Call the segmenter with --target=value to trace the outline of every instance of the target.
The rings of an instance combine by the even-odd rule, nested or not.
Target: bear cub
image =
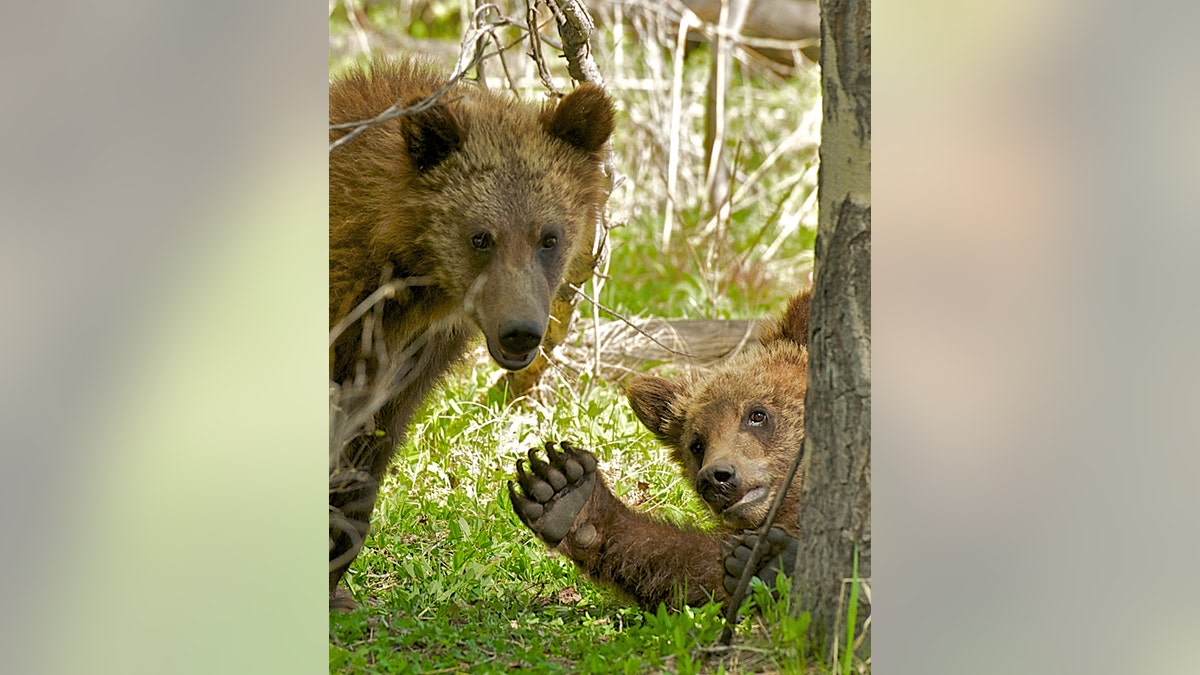
[[[572,559],[589,577],[622,591],[644,607],[703,604],[712,598],[723,602],[732,592],[756,537],[743,531],[761,527],[804,437],[804,401],[807,384],[807,340],[811,294],[805,291],[791,300],[782,319],[759,333],[758,346],[734,356],[703,377],[675,380],[639,375],[628,384],[626,394],[636,416],[668,449],[692,487],[721,522],[713,532],[674,526],[629,508],[612,494],[597,471],[595,456],[568,443],[546,443],[544,461],[534,449],[528,455],[529,470],[519,460],[516,473],[520,491],[509,481],[510,498],[519,519],[553,549]],[[788,490],[768,538],[769,550],[756,574],[770,584],[779,570],[788,571],[795,558],[801,481],[798,475]]]
[[[548,330],[550,307],[566,273],[590,261],[596,225],[602,217],[610,180],[603,172],[604,149],[614,129],[614,105],[601,88],[583,84],[556,102],[540,104],[519,101],[513,95],[461,80],[449,88],[432,107],[370,126],[329,154],[330,327],[348,326],[331,342],[330,380],[343,391],[372,387],[362,404],[369,413],[346,446],[331,449],[330,530],[330,593],[357,554],[374,506],[377,486],[416,409],[439,379],[463,356],[481,333],[491,358],[506,370],[519,370],[532,363]],[[430,65],[414,60],[380,61],[333,79],[329,89],[330,126],[372,119],[395,104],[409,107],[438,92],[449,79]],[[342,320],[371,297],[384,297],[383,304],[355,321]],[[330,142],[343,137],[350,129],[330,129]],[[394,279],[406,282],[388,292],[376,293]]]

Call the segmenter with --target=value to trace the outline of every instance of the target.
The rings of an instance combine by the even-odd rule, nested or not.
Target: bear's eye
[[[761,408],[755,408],[750,410],[747,416],[747,423],[752,426],[761,426],[767,422],[769,418],[767,411]]]
[[[700,439],[696,439],[689,445],[689,450],[692,454],[698,458],[702,456],[704,452],[704,442]]]
[[[493,242],[491,235],[487,233],[477,233],[471,237],[472,246],[476,249],[481,251],[485,251],[492,248]]]
[[[555,248],[558,243],[558,237],[552,234],[544,237],[541,242],[541,248],[545,250],[549,250]]]

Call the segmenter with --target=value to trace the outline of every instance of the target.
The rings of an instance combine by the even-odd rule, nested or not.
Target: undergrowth
[[[551,371],[553,396],[508,403],[491,387],[499,372],[481,350],[429,397],[383,486],[365,547],[345,578],[361,608],[350,614],[330,614],[330,671],[340,673],[451,673],[455,672],[620,673],[833,672],[803,640],[808,616],[790,613],[786,587],[779,601],[757,587],[729,650],[714,647],[723,626],[719,606],[648,612],[585,579],[568,560],[551,554],[513,515],[505,487],[520,456],[547,441],[569,440],[596,453],[609,486],[625,502],[672,522],[708,522],[708,514],[677,473],[665,450],[641,427],[614,382]],[[701,318],[759,318],[777,313],[802,284],[811,267],[816,221],[816,149],[819,136],[819,81],[815,68],[803,66],[786,78],[739,63],[729,93],[726,147],[733,163],[733,196],[727,217],[715,217],[705,194],[702,144],[708,56],[703,48],[677,60],[672,34],[653,18],[627,16],[621,34],[601,22],[593,53],[619,109],[614,151],[621,182],[608,202],[611,252],[604,283],[589,283],[588,293],[620,315]],[[468,13],[456,2],[405,0],[394,2],[344,1],[330,5],[331,72],[363,64],[368,50],[388,53],[423,52],[452,65],[458,50],[455,40]],[[676,194],[668,198],[671,90],[675,64],[682,64]],[[535,100],[544,93],[521,44],[506,55],[522,96]],[[524,3],[499,2],[505,16],[524,18]],[[559,86],[569,82],[558,58],[548,58]],[[673,222],[667,246],[663,232],[668,210]],[[594,308],[585,300],[578,315],[591,318]],[[498,32],[513,41],[520,32],[511,27]],[[863,664],[852,658],[845,667],[856,672]],[[487,75],[496,79],[501,70],[492,62]],[[360,9],[356,27],[347,16]]]
[[[817,662],[806,661],[803,637],[808,615],[793,616],[786,608],[788,586],[781,585],[783,601],[775,601],[759,586],[749,603],[732,649],[713,649],[723,626],[719,605],[673,611],[642,611],[605,588],[592,584],[564,558],[551,554],[513,515],[505,489],[518,458],[547,439],[570,439],[595,452],[610,486],[625,501],[673,522],[708,522],[707,514],[674,469],[664,450],[642,430],[613,385],[596,386],[586,400],[568,391],[550,406],[522,400],[507,405],[490,386],[495,373],[482,352],[428,401],[384,485],[366,546],[347,574],[346,583],[362,606],[351,614],[330,613],[330,671],[339,673],[526,672],[548,673],[741,672],[829,672]]]

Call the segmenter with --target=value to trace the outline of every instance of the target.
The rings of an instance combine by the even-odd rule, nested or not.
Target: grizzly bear
[[[492,360],[510,371],[527,367],[537,355],[549,322],[549,308],[567,269],[590,259],[596,227],[602,217],[610,183],[601,166],[614,125],[614,105],[602,89],[584,84],[554,103],[535,104],[461,80],[448,88],[432,106],[372,125],[341,146],[331,147],[329,159],[331,382],[333,392],[370,391],[358,401],[369,412],[345,442],[332,444],[330,493],[330,594],[361,547],[375,500],[375,490],[414,413],[432,387],[463,355],[481,332]],[[350,123],[371,119],[393,106],[412,106],[438,93],[449,81],[432,66],[417,60],[377,60],[362,70],[353,70],[330,82],[330,143],[347,134]],[[370,311],[355,310],[380,300]],[[345,476],[370,476],[357,483]]]
[[[572,559],[589,577],[622,591],[645,608],[726,600],[731,595],[757,537],[743,531],[760,527],[804,439],[804,401],[807,383],[807,342],[810,295],[807,291],[792,299],[782,319],[761,332],[758,346],[733,357],[706,375],[687,381],[640,375],[628,384],[626,394],[636,416],[668,449],[691,486],[721,522],[713,531],[674,526],[629,508],[614,496],[596,471],[596,458],[564,441],[559,452],[546,443],[544,461],[531,449],[528,471],[519,460],[516,472],[521,491],[508,481],[511,502],[520,520],[552,548]],[[768,553],[755,574],[770,584],[781,569],[787,572],[794,563],[801,484],[798,476],[790,485],[768,538]]]

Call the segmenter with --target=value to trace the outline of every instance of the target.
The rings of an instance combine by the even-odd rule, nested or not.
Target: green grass
[[[429,399],[383,488],[367,544],[346,579],[362,608],[350,614],[330,614],[330,670],[337,673],[526,672],[548,673],[739,672],[829,672],[818,664],[805,663],[802,639],[808,616],[794,618],[761,588],[754,596],[762,611],[743,621],[733,651],[708,653],[721,631],[720,608],[714,605],[678,612],[644,612],[613,593],[586,580],[566,559],[550,553],[513,515],[504,486],[523,452],[547,439],[570,439],[596,452],[609,483],[622,499],[674,522],[706,520],[708,516],[669,462],[664,450],[644,432],[612,385],[597,386],[585,401],[568,389],[549,407],[526,402],[506,404],[489,388],[496,371],[480,357]]]

